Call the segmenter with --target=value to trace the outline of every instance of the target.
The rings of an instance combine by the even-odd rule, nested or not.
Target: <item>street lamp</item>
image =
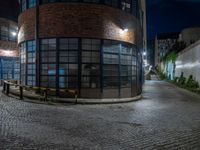
[[[128,28],[126,28],[122,30],[125,32],[128,32]]]
[[[16,37],[15,36],[18,34],[15,32],[11,32],[12,36]]]
[[[143,56],[146,56],[147,55],[146,52],[143,52]]]
[[[128,32],[128,28],[124,28],[120,30],[121,35],[122,34]]]

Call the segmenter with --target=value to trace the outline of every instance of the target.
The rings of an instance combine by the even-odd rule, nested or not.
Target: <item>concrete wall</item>
[[[180,52],[176,62],[176,65],[175,76],[180,77],[180,76],[182,72],[184,73],[184,77],[189,77],[189,75],[193,75],[196,80],[200,83],[200,40],[188,47],[184,50]]]

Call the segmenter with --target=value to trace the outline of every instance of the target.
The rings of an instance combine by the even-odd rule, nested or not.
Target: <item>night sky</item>
[[[157,33],[179,32],[183,29],[187,27],[196,26],[200,26],[200,0],[146,0],[147,2],[147,22],[148,38],[149,40],[154,38]]]
[[[17,21],[19,9],[19,6],[17,0],[0,0],[0,17],[1,17],[5,18],[4,17],[12,20]]]

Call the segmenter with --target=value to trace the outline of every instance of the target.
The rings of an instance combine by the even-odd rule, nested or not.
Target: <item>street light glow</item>
[[[12,36],[16,36],[18,34],[15,32],[11,32]]]
[[[128,32],[128,29],[126,28],[122,31],[127,32]]]
[[[128,29],[126,28],[122,29],[120,31],[121,34],[125,34],[123,33],[128,32]]]
[[[146,56],[146,52],[143,52],[143,55]]]

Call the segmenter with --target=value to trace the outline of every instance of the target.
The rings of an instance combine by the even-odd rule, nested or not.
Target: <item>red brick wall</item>
[[[17,42],[6,41],[0,40],[0,49],[7,50],[17,50],[18,49],[17,46]]]
[[[99,38],[116,40],[123,41],[139,45],[141,44],[142,37],[140,25],[138,20],[133,16],[129,14],[118,9],[107,6],[102,5],[90,4],[57,3],[55,4],[46,4],[40,6],[40,19],[39,24],[40,26],[39,35],[41,38],[50,37],[82,37]],[[35,9],[30,9],[20,15],[19,20],[19,43],[25,40],[33,39],[35,35]],[[130,30],[127,32],[121,33],[122,28],[127,28]]]
[[[28,40],[34,39],[35,35],[35,23],[36,13],[35,8],[32,8],[26,11],[26,12],[21,14],[18,20],[19,31],[18,36],[18,43],[23,41]]]
[[[10,27],[17,28],[17,22],[12,21],[4,18],[0,18],[0,24],[1,26],[5,26]]]

